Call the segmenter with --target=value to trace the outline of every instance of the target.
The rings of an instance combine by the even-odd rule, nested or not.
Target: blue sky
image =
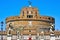
[[[47,16],[51,16],[55,18],[55,27],[57,31],[57,29],[60,30],[60,0],[30,0],[32,2],[32,7],[37,7],[39,11],[40,15],[45,15],[46,16],[47,15]],[[3,26],[5,31],[5,19],[10,16],[17,16],[20,15],[20,12],[22,8],[30,5],[28,4],[28,0],[0,0],[0,23],[1,21],[4,21],[4,26]],[[2,27],[0,26],[0,28]],[[1,25],[1,24],[0,24]]]

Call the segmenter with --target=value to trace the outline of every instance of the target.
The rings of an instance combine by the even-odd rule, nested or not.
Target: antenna
[[[29,5],[30,8],[32,3],[31,1],[28,1]]]

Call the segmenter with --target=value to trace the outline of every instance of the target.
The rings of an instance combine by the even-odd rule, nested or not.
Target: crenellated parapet
[[[16,21],[44,21],[52,23],[55,23],[55,19],[52,17],[42,16],[35,18],[22,18],[18,16],[13,16],[15,17],[10,17],[6,19],[6,23]]]

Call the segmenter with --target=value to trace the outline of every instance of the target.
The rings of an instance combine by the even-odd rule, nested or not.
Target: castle
[[[26,7],[22,8],[19,16],[13,16],[6,18],[6,31],[1,31],[0,33],[0,40],[2,40],[1,38],[3,38],[3,40],[55,40],[60,40],[60,31],[56,31],[55,28],[55,19],[53,17],[47,16],[42,16],[38,14],[40,14],[37,8],[33,7],[30,5],[28,6],[30,7]],[[1,34],[2,34],[2,35],[1,36]]]

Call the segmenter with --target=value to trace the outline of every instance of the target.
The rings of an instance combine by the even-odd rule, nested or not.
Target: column
[[[44,40],[44,33],[45,32],[41,31],[41,39],[39,40]]]
[[[50,36],[50,40],[55,40],[55,36],[54,33],[51,33]]]
[[[36,40],[40,40],[39,35],[39,33],[37,33]]]
[[[17,40],[19,40],[19,35],[20,37],[19,31],[17,31]]]
[[[22,33],[21,36],[21,40],[24,40],[24,37]]]

